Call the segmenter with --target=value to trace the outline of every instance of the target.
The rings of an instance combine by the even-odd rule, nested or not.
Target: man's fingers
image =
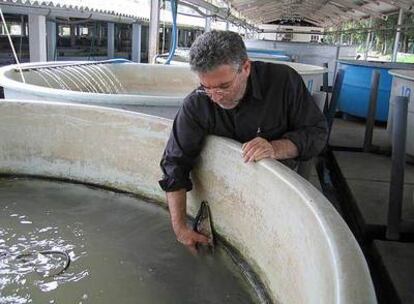
[[[261,145],[257,145],[250,150],[249,152],[244,155],[244,160],[245,162],[258,161],[257,156],[263,153],[268,150],[268,149],[267,145],[263,144],[259,144]]]
[[[255,161],[259,161],[266,158],[271,158],[272,156],[272,151],[271,151],[268,149],[262,151],[261,152],[254,155],[254,157]]]
[[[251,140],[247,142],[242,145],[242,149],[248,145],[258,141],[261,139],[264,139],[260,137],[256,137]]]
[[[197,238],[196,236],[196,241],[197,243],[208,244],[210,243],[210,239],[207,237],[201,234],[197,233],[196,232]]]
[[[207,244],[209,243],[209,239],[205,236],[190,229],[186,228],[186,229],[177,235],[177,240],[181,243],[187,246],[194,246],[198,243]]]
[[[263,148],[262,147],[258,147],[254,149],[252,149],[252,150],[249,154],[245,156],[245,161],[250,162],[257,161],[256,156],[256,155],[260,154],[263,150]]]
[[[242,154],[245,155],[248,153],[253,149],[261,143],[259,142],[255,141],[257,142],[250,142],[247,144],[246,145],[244,149],[242,149]]]
[[[273,156],[273,148],[270,147],[266,145],[267,146],[262,146],[258,147],[248,155],[245,156],[245,162],[259,161],[265,158],[272,158]]]
[[[244,155],[244,160],[245,162],[249,162],[254,161],[254,155],[258,152],[256,151],[260,151],[260,147],[256,147],[258,146],[254,147],[250,150],[249,151],[249,152]]]
[[[256,143],[249,148],[246,148],[246,149],[243,154],[243,157],[245,161],[247,161],[259,150],[263,148],[263,143],[259,142],[257,143]]]
[[[259,137],[255,137],[255,138],[248,142],[243,144],[242,146],[242,150],[243,154],[244,154],[249,151],[252,147],[264,140],[263,138]]]

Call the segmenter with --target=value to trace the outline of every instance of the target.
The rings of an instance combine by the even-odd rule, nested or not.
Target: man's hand
[[[276,158],[275,152],[271,143],[265,139],[261,137],[257,137],[252,140],[242,145],[242,155],[244,159],[245,162],[260,161],[261,159],[268,158]]]
[[[205,244],[209,244],[209,239],[205,236],[194,231],[186,225],[186,193],[185,189],[181,189],[173,192],[166,192],[167,200],[171,217],[172,227],[176,236],[177,240],[188,247],[192,253],[196,253],[196,249],[195,247],[197,243]]]
[[[266,158],[278,159],[279,160],[294,158],[298,156],[299,152],[297,147],[291,140],[287,139],[283,139],[275,140],[270,142],[265,139],[260,137],[257,137],[252,140],[242,145],[242,155],[245,162],[259,161]]]
[[[194,247],[198,243],[207,245],[208,243],[209,245],[209,239],[205,236],[192,230],[192,229],[186,226],[183,227],[178,229],[173,230],[175,233],[178,241],[183,244],[189,247]]]

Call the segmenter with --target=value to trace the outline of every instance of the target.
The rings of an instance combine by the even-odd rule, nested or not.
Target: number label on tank
[[[411,93],[411,88],[403,86],[402,85],[401,92],[401,96],[403,96],[410,97]]]

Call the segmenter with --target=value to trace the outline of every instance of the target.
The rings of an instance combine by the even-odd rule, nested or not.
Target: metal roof
[[[211,12],[214,7],[221,13],[228,14],[230,21],[245,20],[256,25],[281,20],[305,21],[320,27],[324,27],[336,25],[348,20],[356,20],[372,16],[378,18],[387,18],[387,15],[402,8],[408,11],[414,11],[414,0],[226,0],[179,0],[183,2],[191,3],[199,7],[203,7]],[[26,11],[33,13],[45,14],[50,17],[59,16],[73,17],[124,22],[149,21],[149,0],[118,0],[115,5],[114,0],[54,0],[50,1],[34,0],[0,0],[0,5],[7,8],[6,12],[15,13]],[[195,19],[186,21],[182,15],[179,23],[202,27],[203,21]],[[169,21],[167,16],[162,14],[165,21]],[[239,17],[234,19],[234,14]]]
[[[129,0],[117,1],[116,5],[114,5],[114,1],[102,0],[62,0],[46,1],[24,0],[0,0],[0,5],[5,8],[10,12],[16,11],[16,12],[25,10],[34,14],[39,13],[46,9],[49,10],[48,16],[71,17],[75,17],[84,18],[85,16],[94,15],[100,19],[99,17],[110,16],[121,19],[125,21],[143,20],[148,19],[149,14],[145,15],[139,12],[143,11],[139,6],[142,1],[136,0]],[[136,8],[131,9],[132,5]]]
[[[386,18],[387,14],[397,11],[400,8],[410,11],[414,11],[414,0],[229,0],[233,9],[237,10],[247,19],[252,21],[257,24],[266,23],[279,20],[301,20],[309,22],[315,25],[324,27],[329,26],[336,25],[348,20],[356,20],[370,16],[378,18]]]
[[[61,18],[78,18],[86,20],[98,20],[110,22],[128,23],[139,22],[149,22],[150,10],[150,0],[118,0],[114,5],[114,0],[54,0],[50,1],[22,0],[0,0],[0,7],[4,13],[15,14],[32,14],[45,15],[48,19]],[[204,28],[205,24],[205,19],[196,12],[190,9],[191,14],[179,14],[177,18],[177,23],[181,26]],[[224,15],[236,24],[244,23],[236,18],[227,12],[228,8],[224,13],[218,8],[210,3],[199,0],[203,4],[207,5],[212,10],[217,10],[216,15]],[[171,13],[169,7],[161,8],[160,17],[160,22],[170,24],[172,21]],[[220,29],[226,27],[222,20],[213,20],[212,24],[212,28]],[[184,5],[180,5],[179,11],[190,11]],[[187,0],[188,3],[195,0]]]

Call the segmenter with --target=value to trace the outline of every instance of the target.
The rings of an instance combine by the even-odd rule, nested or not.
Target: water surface
[[[201,255],[195,256],[176,241],[170,227],[168,212],[164,209],[131,196],[82,185],[35,179],[0,179],[0,303],[181,303],[248,303],[257,302],[251,287],[243,278],[240,270],[222,248],[218,247],[212,256]],[[61,270],[65,260],[62,256],[37,254],[42,250],[58,250],[66,252],[71,258],[71,263],[65,272],[54,276],[54,272]],[[34,253],[25,259],[19,258],[21,253]]]

